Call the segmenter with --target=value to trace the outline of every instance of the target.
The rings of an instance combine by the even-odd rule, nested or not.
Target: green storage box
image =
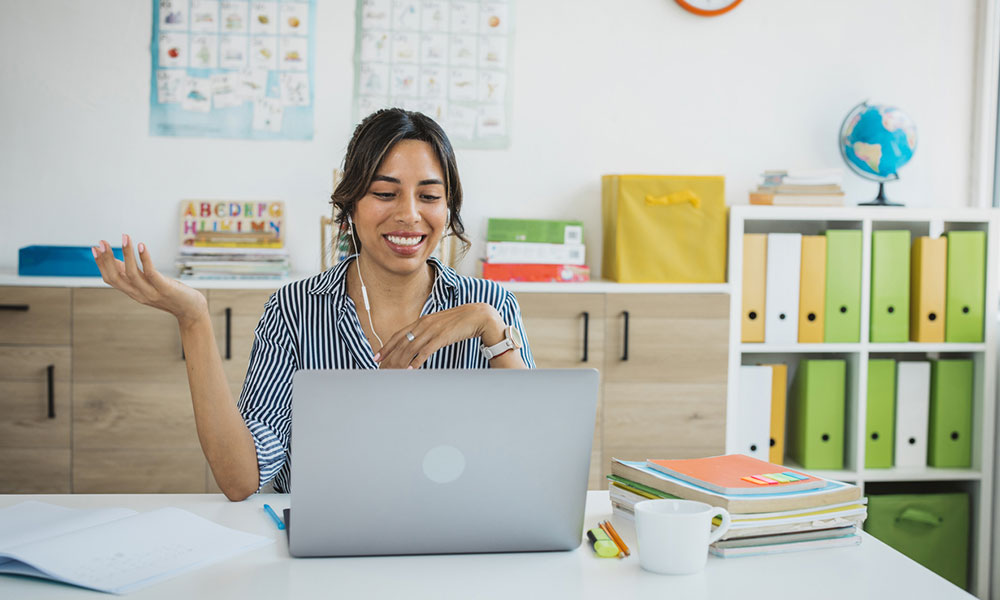
[[[868,515],[864,525],[865,531],[905,555],[964,589],[967,587],[969,534],[969,498],[967,493],[938,493],[934,494],[873,494],[869,496]]]

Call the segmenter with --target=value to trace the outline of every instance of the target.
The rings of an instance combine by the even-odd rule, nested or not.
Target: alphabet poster
[[[477,148],[507,148],[510,142],[513,23],[513,0],[358,0],[356,17],[354,118],[356,122],[380,108],[393,106],[423,112],[440,123],[456,147]]]
[[[152,73],[150,105],[150,135],[158,136],[235,138],[269,140],[307,140],[313,137],[313,92],[315,52],[315,0],[252,1],[248,0],[153,0],[153,32],[151,44]]]

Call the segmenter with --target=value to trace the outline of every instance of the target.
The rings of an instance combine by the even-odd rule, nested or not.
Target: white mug
[[[724,508],[716,507],[700,502],[686,500],[659,499],[642,501],[635,505],[635,523],[638,545],[640,567],[653,572],[674,575],[692,574],[701,571],[706,565],[709,545],[719,539],[728,531],[731,522],[729,513]],[[712,529],[712,521],[715,516],[721,517],[722,521],[719,527]]]

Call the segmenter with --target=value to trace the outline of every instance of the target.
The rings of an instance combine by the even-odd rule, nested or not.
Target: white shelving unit
[[[931,486],[942,485],[968,492],[971,500],[970,563],[970,592],[982,598],[988,597],[990,586],[992,517],[996,411],[997,323],[992,314],[1000,302],[997,279],[998,231],[997,212],[990,210],[941,210],[874,207],[797,207],[735,206],[730,209],[729,242],[729,277],[731,297],[729,380],[726,415],[738,414],[739,366],[746,364],[787,362],[790,380],[801,358],[831,357],[847,360],[845,469],[817,472],[820,476],[856,483],[864,489],[871,484],[884,486],[904,483]],[[860,343],[774,344],[741,342],[743,233],[799,233],[816,236],[829,229],[851,229],[863,232]],[[937,236],[952,230],[979,230],[987,232],[986,290],[983,343],[869,343],[872,230],[909,229],[912,236]],[[951,356],[972,358],[975,372],[972,443],[973,464],[970,469],[912,468],[865,469],[865,453],[867,366],[870,356],[915,360],[933,359]],[[727,418],[726,452],[738,452],[736,422]]]

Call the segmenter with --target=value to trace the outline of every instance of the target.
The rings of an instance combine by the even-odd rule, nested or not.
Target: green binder
[[[895,414],[896,361],[892,359],[870,359],[868,369],[866,425],[865,468],[888,468],[893,466]]]
[[[845,411],[845,386],[846,364],[842,359],[812,359],[800,361],[796,374],[792,397],[788,409],[787,443],[786,452],[805,469],[841,469],[844,465]]]
[[[948,240],[946,298],[945,342],[983,342],[985,275],[986,233],[981,231],[953,231],[947,233]]]
[[[910,256],[910,232],[906,230],[873,231],[872,238],[871,304],[870,342],[909,342]]]
[[[960,587],[966,588],[967,584],[970,526],[970,509],[969,498],[966,493],[939,493],[935,494],[869,494],[868,515],[864,525],[864,531]]]
[[[928,465],[938,467],[967,468],[971,466],[971,441],[973,380],[974,372],[972,359],[948,359],[932,361],[928,445]]]
[[[826,232],[827,248],[824,341],[828,343],[856,343],[860,341],[860,316],[862,249],[862,235],[860,230],[830,230]]]

